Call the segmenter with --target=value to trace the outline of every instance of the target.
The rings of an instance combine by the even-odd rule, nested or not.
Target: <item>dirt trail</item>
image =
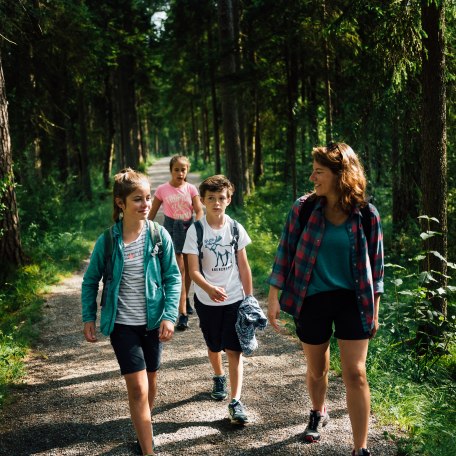
[[[309,399],[305,391],[305,368],[299,344],[292,337],[275,334],[271,328],[258,333],[259,348],[252,356],[245,359],[245,376],[243,396],[252,423],[243,428],[233,427],[227,418],[227,401],[215,402],[210,399],[211,375],[204,342],[199,329],[197,317],[191,316],[189,330],[176,333],[173,340],[165,346],[159,381],[159,392],[153,419],[158,455],[313,455],[348,456],[351,450],[350,426],[345,404],[344,388],[340,378],[331,375],[328,404],[331,420],[324,432],[321,443],[309,445],[301,442],[300,437],[305,427],[309,409]],[[38,346],[31,354],[27,364],[28,374],[24,385],[16,389],[14,402],[6,407],[0,415],[0,455],[16,456],[29,455],[133,455],[134,432],[130,422],[125,387],[108,339],[103,337],[96,345],[84,342],[80,317],[80,292],[83,270],[54,287],[46,302],[42,336]],[[397,450],[382,438],[383,431],[372,418],[369,446],[375,456],[395,456]],[[159,161],[148,171],[154,186],[169,179],[168,158]],[[192,174],[188,180],[196,182],[198,176]]]

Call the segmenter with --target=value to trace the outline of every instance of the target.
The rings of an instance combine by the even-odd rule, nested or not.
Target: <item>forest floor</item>
[[[211,400],[212,375],[203,338],[199,329],[197,315],[192,315],[189,330],[175,333],[173,340],[165,345],[159,379],[159,390],[153,417],[155,440],[158,455],[310,455],[349,456],[352,450],[350,425],[345,402],[345,391],[341,378],[331,373],[327,405],[331,419],[323,431],[321,442],[309,445],[300,441],[308,418],[310,403],[305,386],[305,364],[298,341],[290,336],[277,334],[269,327],[257,334],[259,348],[253,355],[245,358],[243,399],[251,422],[245,427],[233,426],[227,418],[227,400],[219,402]],[[62,455],[113,456],[134,454],[134,431],[130,420],[125,386],[108,338],[101,336],[98,343],[91,344],[84,342],[80,313],[80,291],[84,268],[57,285],[47,297],[39,342],[28,358],[26,382],[14,390],[13,399],[0,414],[0,455],[11,456],[34,455]],[[394,444],[384,438],[384,432],[390,429],[379,426],[372,415],[368,446],[374,456],[393,456],[398,454]],[[168,158],[154,164],[149,171],[153,187],[169,178]],[[197,183],[198,175],[190,174],[189,181]]]

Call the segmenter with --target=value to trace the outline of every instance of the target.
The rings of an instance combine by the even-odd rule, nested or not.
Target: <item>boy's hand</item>
[[[96,342],[97,340],[96,333],[95,322],[91,321],[93,322],[88,322],[84,323],[84,331],[83,329],[84,336],[87,342]]]
[[[174,324],[171,322],[167,320],[163,320],[160,325],[159,334],[159,340],[162,342],[166,342],[172,339],[172,337],[174,333]]]
[[[209,290],[208,294],[211,300],[215,302],[222,302],[226,300],[228,296],[227,295],[224,288],[220,287],[216,287],[214,286]]]

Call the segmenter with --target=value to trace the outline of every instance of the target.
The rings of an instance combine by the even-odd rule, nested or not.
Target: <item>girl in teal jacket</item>
[[[170,340],[173,336],[181,289],[181,276],[176,262],[172,240],[166,230],[159,226],[160,241],[155,243],[151,231],[153,227],[148,218],[152,202],[150,184],[146,176],[126,167],[114,177],[113,200],[115,225],[111,228],[112,237],[107,231],[97,239],[82,285],[82,315],[85,339],[89,342],[97,342],[95,324],[97,313],[97,297],[99,284],[106,267],[106,241],[112,241],[112,280],[106,283],[106,299],[101,309],[100,330],[104,335],[109,336],[127,387],[131,416],[143,455],[153,454],[153,439],[151,421],[151,414],[157,391],[157,372],[160,366],[162,343]],[[104,239],[108,235],[113,239]]]

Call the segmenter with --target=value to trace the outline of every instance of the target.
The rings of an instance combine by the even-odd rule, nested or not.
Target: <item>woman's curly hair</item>
[[[340,197],[339,204],[343,210],[349,212],[356,206],[363,207],[367,204],[366,195],[366,179],[364,169],[357,155],[350,146],[344,143],[331,143],[324,147],[315,147],[312,151],[312,157],[317,163],[330,169],[337,177],[337,183],[340,193]]]

